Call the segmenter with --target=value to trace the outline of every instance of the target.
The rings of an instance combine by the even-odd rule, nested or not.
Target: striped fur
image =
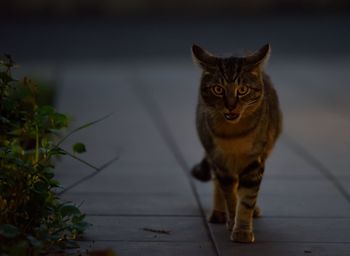
[[[281,114],[277,95],[269,78],[263,71],[264,65],[269,57],[270,46],[266,45],[256,52],[248,56],[223,58],[214,56],[194,44],[192,51],[194,59],[202,69],[202,73],[196,117],[196,123],[199,137],[205,150],[205,156],[201,163],[195,166],[192,171],[193,176],[203,181],[210,180],[213,176],[214,192],[214,208],[210,217],[211,222],[221,222],[226,221],[228,228],[232,230],[231,239],[238,242],[254,242],[252,220],[253,216],[258,214],[256,202],[264,171],[265,162],[271,151],[281,131]]]

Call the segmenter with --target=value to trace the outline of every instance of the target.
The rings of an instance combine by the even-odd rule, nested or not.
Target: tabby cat
[[[213,55],[196,45],[192,47],[193,60],[201,67],[202,71],[196,117],[196,124],[200,140],[205,150],[205,155],[202,161],[193,167],[192,175],[198,179],[204,181],[213,180],[214,188],[214,206],[208,221],[216,223],[226,222],[227,226],[231,232],[231,241],[251,243],[255,240],[253,231],[252,218],[259,215],[259,209],[256,205],[257,198],[264,171],[265,162],[271,151],[281,131],[282,117],[279,106],[278,97],[269,77],[264,72],[264,66],[268,59],[271,47],[267,44],[254,53],[246,56],[222,58]]]

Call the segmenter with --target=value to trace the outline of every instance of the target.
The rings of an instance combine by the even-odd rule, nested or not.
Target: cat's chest
[[[265,144],[267,144],[263,142],[266,141],[266,127],[260,124],[258,126],[253,120],[249,120],[244,123],[240,123],[233,127],[234,126],[220,124],[212,126],[211,131],[211,135],[216,153],[221,155],[225,157],[242,158],[246,157],[249,158],[259,156],[263,150]],[[224,134],[224,136],[220,136],[220,134]]]
[[[216,147],[216,151],[221,154],[234,157],[241,157],[248,156],[256,154],[258,150],[257,146],[257,142],[255,136],[246,136],[242,138],[231,138],[233,139],[225,138],[214,138],[214,143]]]
[[[259,158],[264,147],[263,143],[259,142],[252,136],[248,137],[231,139],[214,138],[215,149],[212,155],[214,162],[219,163],[220,166],[224,167],[224,169],[236,172],[240,170],[248,165],[253,161]]]

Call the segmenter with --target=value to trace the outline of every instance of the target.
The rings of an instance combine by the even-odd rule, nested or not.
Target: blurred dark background
[[[146,58],[190,57],[190,46],[195,42],[216,53],[241,53],[248,49],[255,49],[267,42],[271,42],[274,56],[312,58],[344,57],[350,54],[350,20],[349,16],[350,2],[343,0],[310,0],[306,1],[278,0],[249,1],[239,0],[205,0],[169,1],[152,0],[117,1],[109,0],[64,0],[58,1],[36,0],[14,0],[1,2],[0,29],[1,33],[0,48],[2,53],[11,53],[19,62],[28,61],[52,61],[56,62],[73,61],[109,61]]]
[[[30,16],[37,15],[49,17],[56,16],[74,17],[93,16],[97,17],[106,16],[112,17],[119,16],[158,14],[162,13],[168,15],[176,14],[180,13],[190,15],[196,15],[231,14],[239,15],[244,14],[257,14],[262,12],[287,11],[301,10],[310,11],[343,11],[350,6],[349,2],[345,0],[304,0],[302,1],[292,0],[193,0],[182,1],[176,0],[134,0],[130,1],[106,0],[63,0],[59,1],[37,0],[10,0],[2,3],[2,8],[6,9],[6,13],[1,16],[14,17],[19,15]]]

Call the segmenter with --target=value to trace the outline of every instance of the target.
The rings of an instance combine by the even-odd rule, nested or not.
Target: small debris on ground
[[[113,250],[109,249],[105,250],[98,250],[89,252],[88,256],[117,256],[117,255]]]
[[[167,230],[161,230],[149,228],[143,228],[142,230],[155,233],[162,234],[170,235],[171,232]]]

